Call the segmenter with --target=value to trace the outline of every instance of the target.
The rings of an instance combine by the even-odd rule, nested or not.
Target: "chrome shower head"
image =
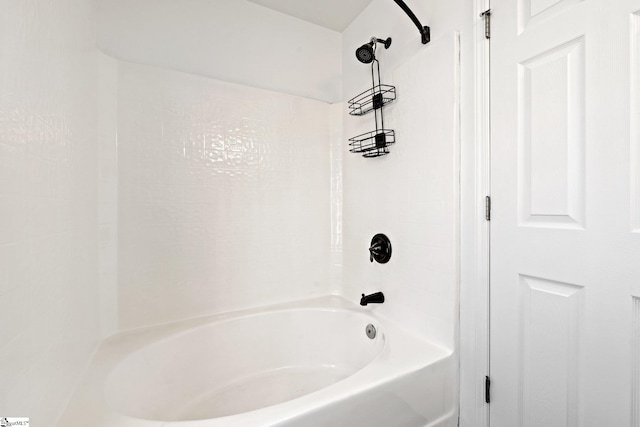
[[[361,62],[367,64],[372,62],[375,58],[375,54],[376,44],[379,43],[385,44],[384,45],[387,50],[391,44],[392,40],[390,37],[385,40],[379,39],[375,37],[372,37],[370,42],[363,45],[356,50],[356,58]]]

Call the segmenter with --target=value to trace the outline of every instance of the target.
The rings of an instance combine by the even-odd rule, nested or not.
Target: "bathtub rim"
[[[345,399],[352,395],[374,388],[390,380],[390,370],[394,377],[403,377],[433,364],[449,361],[455,365],[456,355],[455,351],[427,340],[413,331],[376,312],[375,308],[361,307],[340,295],[330,294],[324,296],[198,317],[157,325],[146,326],[123,331],[107,338],[100,345],[82,378],[60,420],[59,426],[66,426],[64,420],[74,420],[76,414],[84,415],[87,420],[95,421],[95,426],[120,425],[143,427],[163,427],[168,426],[183,427],[221,427],[261,425],[265,418],[277,424],[310,411],[310,403],[325,403]],[[352,375],[327,387],[282,403],[238,414],[203,420],[175,421],[162,421],[139,418],[116,412],[108,403],[105,394],[106,380],[114,368],[129,355],[149,345],[208,324],[222,322],[239,318],[258,316],[267,312],[304,310],[319,309],[326,311],[348,311],[367,316],[384,325],[386,333],[384,347],[370,363]],[[420,350],[427,350],[426,354],[409,355],[409,363],[394,370],[380,360],[400,336]],[[358,383],[365,374],[374,376],[364,383]],[[374,377],[382,371],[384,375]]]

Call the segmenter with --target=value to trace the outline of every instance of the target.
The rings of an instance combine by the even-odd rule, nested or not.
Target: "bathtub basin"
[[[106,388],[107,401],[119,412],[138,418],[163,421],[180,421],[216,418],[250,411],[291,400],[331,385],[351,375],[370,363],[380,352],[384,344],[384,333],[378,334],[374,340],[365,336],[365,326],[371,321],[365,314],[325,308],[296,308],[253,314],[201,326],[154,343],[130,355],[120,362],[107,379]]]
[[[452,352],[414,336],[388,320],[376,316],[374,308],[362,308],[338,297],[333,296],[256,310],[251,310],[138,330],[114,336],[101,346],[58,426],[160,427],[339,426],[395,427],[455,426],[455,365]],[[374,340],[366,336],[365,327],[372,323],[378,331]]]

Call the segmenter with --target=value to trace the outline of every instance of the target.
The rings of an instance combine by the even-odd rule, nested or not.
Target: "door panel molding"
[[[635,427],[640,425],[640,296],[632,296],[632,328],[631,347],[632,345],[631,370],[631,426]]]
[[[631,77],[630,82],[631,106],[631,115],[630,120],[631,126],[630,163],[631,181],[631,231],[635,233],[640,233],[640,9],[630,15],[630,43]]]
[[[544,20],[563,11],[563,10],[571,6],[584,0],[518,0],[518,34],[523,33],[529,25],[535,25]]]
[[[518,194],[519,226],[584,229],[585,184],[584,165],[585,156],[584,124],[585,110],[584,96],[585,78],[584,37],[579,37],[518,63]]]
[[[580,410],[580,359],[584,330],[585,290],[583,286],[543,278],[519,274],[520,298],[520,333],[519,354],[522,377],[520,383],[521,418],[523,427],[538,426],[559,426],[578,427],[582,418]],[[547,381],[551,377],[555,381]]]

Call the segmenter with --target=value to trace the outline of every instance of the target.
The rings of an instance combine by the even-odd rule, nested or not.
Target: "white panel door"
[[[492,197],[491,240],[491,427],[578,427],[640,427],[640,0],[492,0],[491,65],[491,175]]]

